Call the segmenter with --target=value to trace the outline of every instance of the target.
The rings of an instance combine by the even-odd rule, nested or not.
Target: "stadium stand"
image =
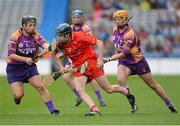
[[[19,26],[20,28],[21,17],[28,14],[32,15],[36,17],[37,17],[38,21],[40,21],[42,12],[42,0],[23,0],[25,1],[19,0],[0,0],[0,36],[0,48],[1,52],[0,54],[0,58],[4,58],[6,56],[7,52],[7,48],[8,40],[12,32],[16,30]]]
[[[122,9],[128,9],[130,16],[134,16],[130,23],[137,31],[140,35],[143,43],[143,49],[147,57],[180,57],[180,11],[179,13],[180,5],[180,1],[174,0],[162,0],[158,1],[150,0],[135,0],[131,1],[127,0],[85,0],[76,0],[76,2],[72,0],[13,0],[0,0],[0,39],[0,58],[4,58],[6,54],[7,42],[10,35],[20,24],[20,20],[23,15],[29,14],[33,15],[38,18],[39,28],[39,32],[50,42],[54,37],[53,31],[55,27],[60,23],[67,21],[70,23],[71,22],[70,18],[71,16],[70,14],[68,18],[67,12],[71,13],[71,11],[75,9],[79,9],[83,11],[85,15],[85,19],[87,24],[92,28],[94,34],[100,39],[104,40],[105,52],[105,56],[110,56],[113,52],[113,44],[111,40],[112,27],[114,24],[112,20],[112,13],[117,10]]]
[[[129,10],[129,14],[134,17],[130,22],[131,26],[135,28],[140,35],[142,40],[143,45],[143,49],[147,57],[180,57],[180,53],[179,28],[179,14],[180,2],[173,0],[149,1],[151,0],[137,0],[133,1],[123,0],[120,2],[117,0],[93,0],[93,9],[92,14],[89,18],[88,23],[92,28],[95,35],[99,38],[104,41],[105,49],[105,56],[109,56],[112,55],[113,45],[111,42],[111,36],[113,24],[112,17],[112,13],[117,10],[121,9],[125,9]]]
[[[12,32],[16,30],[21,24],[21,17],[25,15],[32,15],[36,17],[38,21],[38,31],[49,41],[53,39],[54,37],[54,29],[58,24],[66,21],[68,8],[69,2],[69,0],[0,0],[0,48],[1,52],[0,54],[0,58],[4,58],[7,54],[7,48],[8,40]]]

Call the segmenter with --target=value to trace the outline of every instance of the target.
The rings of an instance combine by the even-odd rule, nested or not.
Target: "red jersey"
[[[95,51],[93,50],[92,46],[96,44],[96,38],[83,32],[72,32],[72,38],[70,42],[64,43],[60,45],[59,46],[59,47],[63,52],[66,56],[72,60],[73,65],[75,65],[75,67],[79,66],[83,63],[88,59],[97,59]]]

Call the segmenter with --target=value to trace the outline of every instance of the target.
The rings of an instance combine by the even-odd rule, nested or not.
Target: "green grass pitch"
[[[100,107],[103,115],[102,117],[84,117],[83,115],[88,111],[88,107],[84,103],[77,107],[74,106],[75,102],[75,97],[71,91],[61,78],[56,81],[55,84],[49,87],[48,88],[54,100],[55,106],[61,110],[62,116],[51,116],[40,98],[38,93],[28,84],[25,84],[24,87],[25,95],[20,105],[19,106],[15,105],[11,95],[9,87],[5,77],[0,77],[0,125],[10,125],[14,124],[19,125],[21,124],[26,125],[30,124],[39,125],[61,125],[72,125],[70,124],[79,125],[128,125],[155,125],[153,124],[162,125],[176,125],[180,124],[180,76],[155,76],[156,79],[161,85],[165,90],[175,105],[179,113],[175,114],[170,113],[160,98],[143,83],[136,75],[127,79],[132,92],[135,94],[136,98],[139,108],[138,112],[134,114],[130,113],[130,107],[126,99],[123,95],[116,93],[109,95],[102,90],[101,91],[105,100],[107,104],[107,107],[103,108]],[[87,90],[99,107],[99,104],[94,93],[93,93],[91,85],[87,85]],[[108,76],[109,81],[113,84],[117,83],[115,76]]]

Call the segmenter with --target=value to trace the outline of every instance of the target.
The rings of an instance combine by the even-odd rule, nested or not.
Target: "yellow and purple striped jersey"
[[[118,53],[124,53],[126,57],[119,59],[119,64],[120,62],[128,64],[133,64],[137,63],[144,57],[141,49],[141,44],[139,38],[137,34],[132,28],[128,26],[123,32],[120,32],[118,28],[116,27],[114,27],[113,32],[113,39],[114,45],[117,50]]]
[[[38,54],[38,47],[44,45],[42,44],[46,43],[46,40],[37,32],[36,32],[32,35],[31,36],[27,36],[23,35],[22,30],[21,28],[20,28],[11,35],[8,45],[8,51],[7,62],[13,64],[22,64],[25,62],[16,61],[9,58],[9,55],[12,54],[17,54],[21,56],[30,57],[32,58],[33,57]]]

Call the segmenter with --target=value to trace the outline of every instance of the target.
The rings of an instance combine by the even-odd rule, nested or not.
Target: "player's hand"
[[[106,63],[111,61],[111,58],[103,58],[103,62]]]
[[[34,63],[38,62],[38,58],[37,58],[33,60]]]
[[[28,65],[31,65],[35,62],[31,59],[33,58],[26,58],[25,61]]]
[[[67,72],[73,72],[74,71],[73,66],[74,65],[66,65],[65,69],[66,69]]]
[[[98,59],[97,66],[98,68],[103,69],[103,65],[104,65],[103,59]]]
[[[63,74],[68,72],[68,69],[63,67],[63,68],[60,69],[60,73]]]

